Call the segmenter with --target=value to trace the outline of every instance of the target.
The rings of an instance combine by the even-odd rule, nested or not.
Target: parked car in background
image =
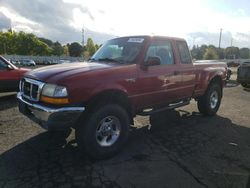
[[[21,64],[20,61],[16,60],[10,60],[11,63],[18,66],[19,65]]]
[[[238,83],[239,83],[244,87],[250,88],[250,62],[246,62],[242,63],[238,68],[237,73],[237,79]]]
[[[26,59],[22,60],[20,60],[21,65],[26,66],[36,66],[36,62],[35,64],[34,60]]]
[[[54,63],[50,60],[44,60],[42,64],[45,65],[52,65]]]
[[[58,64],[71,63],[71,61],[69,60],[59,60]]]
[[[0,92],[9,92],[18,91],[19,82],[20,80],[26,72],[27,72],[31,69],[27,69],[19,68],[14,65],[6,60],[4,57],[0,56]]]

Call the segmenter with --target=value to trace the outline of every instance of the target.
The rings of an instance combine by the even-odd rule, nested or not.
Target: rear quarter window
[[[190,53],[187,45],[186,42],[182,41],[178,41],[176,42],[177,46],[181,61],[182,64],[191,64],[192,62],[190,55]]]

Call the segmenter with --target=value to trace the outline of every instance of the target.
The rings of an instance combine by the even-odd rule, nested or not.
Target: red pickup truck
[[[26,74],[21,83],[20,91],[17,96],[19,103],[19,110],[24,114],[40,124],[43,127],[49,130],[54,130],[63,129],[71,127],[76,129],[76,138],[79,148],[85,150],[91,157],[98,158],[108,157],[119,151],[127,139],[129,130],[129,125],[133,123],[133,118],[137,115],[149,115],[164,110],[176,108],[188,104],[192,98],[197,101],[199,111],[205,115],[215,115],[220,105],[221,101],[223,88],[226,80],[226,71],[227,67],[225,63],[203,63],[193,64],[187,44],[184,39],[155,36],[133,36],[113,39],[106,42],[92,57],[88,63],[73,63],[53,66],[37,69]]]
[[[9,92],[18,91],[18,87],[19,83],[20,80],[27,71],[29,71],[29,69],[27,69],[19,68],[14,65],[6,60],[4,57],[0,56],[0,92]]]

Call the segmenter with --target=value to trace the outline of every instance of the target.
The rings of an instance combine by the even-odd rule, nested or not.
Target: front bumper
[[[70,107],[52,108],[48,107],[38,104],[33,104],[29,102],[23,98],[21,93],[20,92],[17,94],[17,98],[19,106],[19,111],[29,118],[30,119],[37,123],[42,127],[48,130],[64,130],[73,126],[82,113],[83,112],[85,111],[85,107]]]

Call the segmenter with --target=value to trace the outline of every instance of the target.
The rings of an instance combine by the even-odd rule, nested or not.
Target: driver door
[[[180,86],[182,77],[176,70],[177,68],[175,60],[172,46],[172,42],[168,40],[160,40],[156,40],[152,41],[148,48],[144,61],[147,62],[148,57],[156,57],[160,59],[160,65],[146,66],[145,70],[139,69],[138,88],[140,95],[137,99],[136,102],[138,106],[149,107],[167,104],[174,101],[178,98],[177,96],[178,90]]]

